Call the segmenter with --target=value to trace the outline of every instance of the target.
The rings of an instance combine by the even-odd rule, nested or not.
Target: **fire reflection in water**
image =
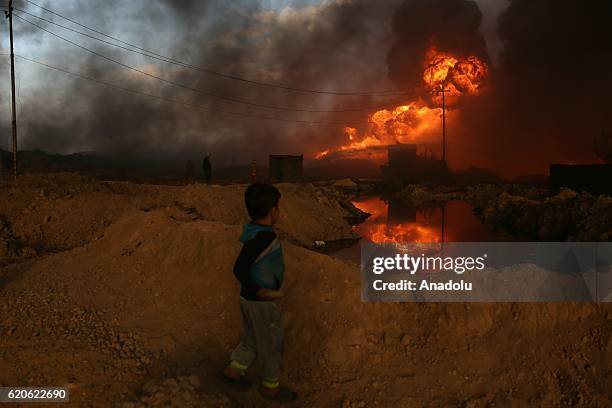
[[[422,243],[495,241],[500,240],[497,236],[483,226],[473,214],[470,205],[460,201],[451,201],[438,207],[416,208],[397,200],[385,201],[377,197],[353,202],[355,206],[364,211],[372,214],[365,222],[356,226],[354,231],[362,236],[364,240],[377,243],[392,242],[415,242]]]

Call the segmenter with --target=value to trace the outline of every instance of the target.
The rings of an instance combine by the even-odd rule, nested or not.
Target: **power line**
[[[313,125],[327,125],[334,126],[361,125],[369,123],[367,122],[336,122],[332,121],[328,122],[318,121],[294,120],[269,116],[256,115],[245,113],[229,111],[193,103],[181,101],[125,87],[73,72],[20,55],[14,55],[23,60],[43,66],[56,71],[60,72],[82,79],[89,81],[125,92],[149,97],[163,101],[189,107],[194,108],[231,115],[256,119],[294,123]]]
[[[49,13],[59,17],[76,25],[135,49],[144,52],[147,57],[160,59],[166,62],[208,74],[217,76],[254,85],[304,93],[321,94],[341,96],[388,96],[394,94],[404,94],[410,90],[402,89],[376,91],[351,92],[329,91],[314,89],[309,89],[276,84],[254,80],[234,75],[227,74],[210,69],[183,62],[154,52],[140,47],[82,24],[74,20],[64,16],[56,12],[41,6],[29,0],[24,1]],[[133,53],[138,51],[131,50]]]
[[[15,180],[17,180],[18,164],[18,148],[17,127],[16,104],[15,77],[14,50],[13,18],[13,0],[10,0],[8,6],[8,11],[5,16],[8,18],[9,28],[10,57],[11,79],[11,100],[12,126],[12,137],[13,159],[13,175]]]
[[[83,36],[103,43],[111,46],[151,58],[160,61],[180,66],[186,68],[201,70],[200,67],[195,66],[154,53],[143,49],[140,51],[111,42],[74,29],[20,9],[14,8],[14,9],[37,19]],[[347,112],[369,110],[380,109],[394,106],[402,100],[398,98],[397,99],[382,105],[374,105],[362,108],[354,108],[342,110],[329,110],[324,112]],[[406,91],[386,91],[389,93],[371,94],[353,94],[355,95],[373,97],[383,96],[404,95],[409,93]],[[131,48],[136,46],[130,45]]]
[[[140,52],[91,35],[52,21],[20,9],[14,8],[14,9],[37,19],[64,29],[103,43],[112,46],[157,60],[189,68],[191,67],[184,63],[167,59],[167,57],[161,57],[156,54],[149,54],[144,52]],[[352,108],[332,110],[317,110],[319,111],[308,110],[308,112],[327,113],[335,113],[354,112],[376,110],[397,106],[397,104],[402,102],[405,98],[395,98],[384,104],[377,105],[373,105],[366,107]],[[400,95],[405,95],[409,92],[404,92]],[[394,94],[387,94],[390,96]]]
[[[92,54],[128,69],[146,76],[156,79],[169,85],[173,86],[225,101],[247,105],[260,108],[292,112],[313,113],[340,113],[357,112],[376,109],[377,107],[358,108],[348,109],[314,109],[296,108],[273,105],[262,104],[225,96],[205,91],[201,89],[191,87],[184,84],[172,81],[164,78],[139,69],[107,56],[96,51],[94,51],[82,45],[44,28],[37,24],[16,14],[13,13],[15,17],[34,26],[41,30],[75,46]],[[393,103],[389,103],[377,108],[388,107],[396,105],[401,101],[397,100]]]

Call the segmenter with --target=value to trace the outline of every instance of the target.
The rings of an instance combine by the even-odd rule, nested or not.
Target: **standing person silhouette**
[[[210,153],[208,153],[203,160],[202,166],[206,184],[210,184],[211,183],[212,171],[212,167],[210,157]]]
[[[257,160],[253,159],[251,165],[251,170],[250,174],[251,178],[251,182],[254,183],[257,181],[257,168],[256,161]]]

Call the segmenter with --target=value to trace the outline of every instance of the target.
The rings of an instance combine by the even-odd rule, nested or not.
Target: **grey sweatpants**
[[[280,310],[274,302],[266,301],[252,301],[241,298],[240,305],[242,320],[242,336],[239,344],[231,355],[231,360],[248,367],[256,358],[263,369],[265,378],[269,380],[275,380],[279,378],[282,359],[283,345],[283,334]]]

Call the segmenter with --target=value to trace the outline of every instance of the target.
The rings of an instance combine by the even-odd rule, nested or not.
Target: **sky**
[[[183,16],[165,19],[164,1],[135,0],[128,2],[105,2],[66,0],[33,0],[38,4],[71,18],[85,25],[163,55],[176,55],[176,49],[189,39],[184,30],[176,30],[176,24]],[[15,53],[75,72],[82,72],[83,63],[89,63],[91,55],[46,33],[39,31],[15,17]],[[18,121],[27,123],[29,115],[36,114],[24,106],[24,101],[38,98],[42,95],[57,102],[58,108],[67,96],[66,91],[75,79],[60,74],[50,75],[47,69],[16,58],[16,75],[18,103]],[[326,3],[343,3],[347,0],[250,0],[252,1],[219,2],[203,12],[213,17],[240,14],[257,14],[274,13],[278,20],[290,20],[292,15],[314,13]],[[506,0],[478,0],[485,14],[481,30],[490,38],[488,43],[492,54],[496,55],[499,45],[495,35],[495,20],[506,4]],[[104,50],[105,55],[116,57],[129,64],[158,72],[160,68],[151,64],[151,59],[128,53],[115,52]],[[20,15],[70,39],[88,47],[101,45],[96,42],[45,23],[19,11],[15,11],[16,15]],[[15,7],[25,11],[80,30],[86,31],[43,11],[24,0],[15,0]],[[0,68],[0,76],[6,78],[4,96],[0,102],[0,115],[10,115],[8,57],[4,57]],[[196,22],[199,26],[193,31],[208,31],[201,26],[210,25],[210,32],[223,36],[223,30],[232,31],[231,21],[220,29],[216,28],[213,19],[206,16]],[[1,53],[8,53],[8,24],[3,20],[3,34],[0,38]],[[21,130],[26,148],[36,148],[38,144],[28,132],[27,126]],[[384,54],[386,50],[382,49],[380,61],[369,61],[380,73],[380,77],[385,77]],[[106,61],[98,59],[100,68],[115,71],[126,71],[120,67],[109,65]],[[63,153],[88,147],[84,146],[56,146],[56,150]],[[9,138],[0,136],[0,148],[8,148]],[[47,115],[66,115],[60,108],[58,112],[46,112]],[[252,68],[255,73],[262,69],[255,60]],[[390,29],[386,23],[383,30],[388,38]],[[260,33],[264,42],[268,34]],[[258,76],[249,74],[247,69],[246,76]],[[300,18],[293,17],[298,23]],[[101,10],[100,4],[106,4]]]

